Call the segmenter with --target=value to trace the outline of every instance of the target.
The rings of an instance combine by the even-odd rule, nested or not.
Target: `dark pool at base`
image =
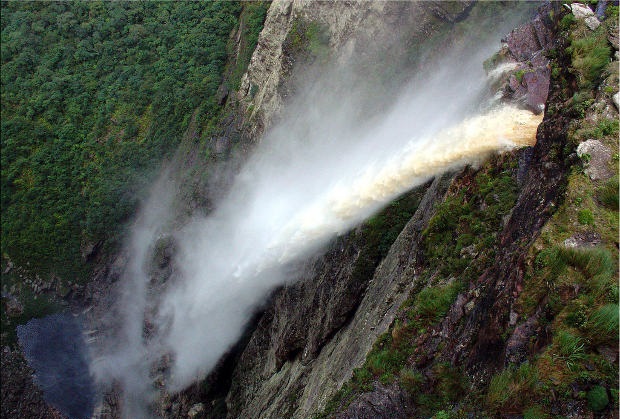
[[[44,398],[47,403],[56,408],[71,419],[77,419],[90,418],[94,409],[96,394],[95,387],[88,366],[88,349],[83,338],[83,331],[79,318],[74,316],[70,313],[58,313],[43,318],[30,320],[27,324],[18,326],[17,331],[18,338],[28,364],[35,370],[35,383],[40,387],[44,394]]]

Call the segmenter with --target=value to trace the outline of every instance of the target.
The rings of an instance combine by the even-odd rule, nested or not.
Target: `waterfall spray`
[[[365,122],[359,120],[357,96],[342,74],[335,71],[322,77],[319,84],[303,89],[276,126],[268,132],[234,182],[228,194],[210,215],[193,219],[172,235],[177,249],[174,259],[175,276],[154,296],[148,285],[147,250],[164,230],[166,218],[165,209],[172,198],[156,187],[134,231],[129,250],[132,261],[123,278],[126,283],[121,301],[124,325],[115,340],[96,349],[97,357],[91,368],[101,383],[120,382],[124,388],[124,416],[129,417],[148,416],[146,406],[155,394],[152,382],[157,364],[164,360],[167,374],[160,375],[167,391],[178,391],[205,376],[238,339],[257,306],[261,304],[275,287],[288,281],[286,270],[292,263],[314,253],[336,236],[346,232],[400,195],[442,173],[480,162],[491,154],[533,143],[537,127],[543,117],[514,107],[480,104],[487,88],[487,79],[479,64],[493,49],[487,49],[471,55],[457,67],[444,65],[430,77],[419,75],[389,108]],[[148,309],[152,330],[147,340],[144,334],[145,313]]]

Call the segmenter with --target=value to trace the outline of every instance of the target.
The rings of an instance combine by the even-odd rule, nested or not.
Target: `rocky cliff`
[[[376,77],[381,90],[375,106],[388,102],[414,71],[423,71],[452,44],[464,46],[492,31],[506,34],[498,53],[485,62],[493,83],[488,95],[545,114],[533,146],[498,156],[481,165],[439,177],[398,199],[366,223],[333,241],[323,254],[299,264],[300,279],[275,290],[238,343],[205,380],[176,395],[164,394],[153,409],[161,417],[261,418],[298,417],[380,418],[415,417],[617,417],[618,317],[617,265],[618,252],[617,161],[618,109],[612,98],[618,94],[617,11],[595,17],[594,10],[546,5],[516,29],[501,4],[482,5],[471,2],[318,2],[293,0],[271,2],[254,54],[236,92],[221,88],[219,100],[227,109],[217,134],[202,146],[186,140],[177,156],[176,179],[193,179],[180,188],[178,223],[196,211],[208,212],[252,147],[274,125],[297,90],[324,65],[334,61],[354,69],[351,77]],[[72,294],[76,308],[93,307],[89,316],[101,316],[112,303],[114,288],[126,259],[123,255],[104,267],[90,284]],[[108,393],[97,417],[119,417],[118,394]],[[33,403],[23,397],[11,406],[32,406],[34,414],[49,414],[36,391],[31,392]],[[165,245],[153,275],[164,281],[171,274]],[[2,358],[17,371],[23,363],[19,356],[5,351]],[[231,36],[240,46],[241,28]],[[185,140],[194,138],[191,123]]]
[[[493,69],[504,64],[504,85],[499,89],[505,100],[516,100],[537,113],[552,107],[538,130],[536,145],[495,160],[477,170],[470,169],[437,180],[415,191],[421,198],[411,218],[379,264],[360,279],[354,275],[363,253],[364,229],[359,229],[336,242],[324,257],[308,265],[304,279],[277,292],[252,334],[234,369],[231,388],[226,398],[229,417],[310,417],[314,415],[345,417],[428,417],[441,410],[453,414],[535,414],[587,415],[593,404],[590,400],[594,387],[614,392],[613,381],[606,381],[597,366],[590,379],[558,378],[540,370],[530,374],[545,382],[542,393],[557,394],[558,388],[571,385],[582,398],[533,396],[535,384],[518,384],[514,400],[495,400],[494,380],[512,375],[533,365],[542,370],[545,357],[558,351],[558,336],[565,327],[553,323],[558,315],[544,297],[525,311],[522,301],[528,297],[528,283],[541,274],[533,259],[541,251],[540,236],[558,209],[565,204],[568,177],[580,166],[574,151],[574,130],[568,130],[572,120],[579,119],[564,102],[577,92],[570,55],[570,37],[579,36],[559,24],[563,11],[556,5],[541,9],[531,22],[510,32],[501,51],[492,59]],[[328,24],[331,48],[351,51],[359,38],[348,27],[357,27],[362,35],[393,26],[376,24],[399,16],[398,28],[439,17],[450,22],[466,17],[471,7],[465,3],[453,16],[439,4],[426,3],[422,6],[376,4],[361,12],[347,4],[343,13],[324,12],[314,3],[310,13],[302,4],[274,4],[267,22],[294,21],[296,16]],[[264,42],[257,50],[243,85],[272,86],[257,94],[253,110],[262,127],[267,126],[284,102],[273,73],[285,71],[285,51]],[[435,318],[425,318],[423,299],[444,299],[446,292],[450,296],[442,309],[432,308]],[[611,95],[616,87],[590,105],[609,110]],[[603,242],[605,247],[617,252],[617,238]],[[481,225],[474,230],[461,224],[473,221]],[[456,221],[442,211],[461,213]],[[581,230],[573,224],[564,235]],[[617,351],[607,361],[617,365]],[[602,166],[613,164],[608,153]],[[604,351],[608,349],[592,346],[587,351]],[[471,233],[485,236],[471,240]],[[579,295],[561,298],[568,302]],[[435,248],[446,245],[443,254]],[[596,407],[595,412],[613,412]],[[426,34],[421,23],[418,34]],[[437,236],[448,236],[446,244]],[[285,32],[291,27],[281,24]]]

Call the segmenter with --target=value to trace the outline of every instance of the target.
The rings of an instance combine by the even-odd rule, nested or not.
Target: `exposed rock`
[[[581,3],[572,3],[570,6],[571,11],[575,17],[575,18],[580,19],[584,19],[591,16],[594,16],[594,12],[588,6]]]
[[[2,418],[21,418],[44,419],[62,419],[65,417],[54,409],[47,405],[40,390],[34,385],[32,377],[33,371],[29,368],[20,352],[16,350],[12,350],[7,347],[3,347],[1,355],[2,361],[0,390],[1,394],[0,412]]]
[[[504,89],[504,98],[521,103],[536,114],[543,112],[548,93],[550,76],[549,62],[543,52],[552,45],[552,23],[544,16],[548,14],[547,8],[554,7],[550,5],[542,9],[533,21],[511,31],[504,41],[507,52],[503,61],[503,65],[513,64],[507,83]]]
[[[620,92],[617,92],[612,96],[613,102],[618,110],[620,110]]]
[[[605,180],[610,178],[614,175],[614,171],[608,166],[611,160],[612,154],[610,149],[603,145],[600,141],[591,139],[580,143],[577,149],[578,156],[581,157],[584,162],[585,172],[592,180]]]
[[[616,26],[615,30],[608,32],[608,40],[614,49],[617,51],[619,50],[619,36],[618,29]]]
[[[526,320],[525,322],[516,327],[513,333],[506,343],[506,351],[505,360],[506,364],[514,363],[519,364],[525,361],[529,354],[529,346],[531,338],[536,335],[536,332],[539,326],[538,317],[535,315]]]
[[[203,417],[202,413],[204,412],[204,404],[202,403],[198,403],[194,405],[193,405],[188,412],[188,417],[191,418]]]
[[[219,87],[216,94],[216,98],[219,106],[220,105],[221,106],[225,104],[229,94],[229,91],[227,83],[222,83]]]
[[[584,19],[584,21],[586,25],[589,29],[594,31],[595,30],[601,25],[601,22],[594,16],[589,16]]]
[[[601,241],[601,237],[599,233],[593,232],[585,232],[583,233],[578,233],[565,240],[563,243],[565,247],[570,248],[588,247],[592,247],[597,246]]]
[[[430,1],[427,3],[430,5],[432,13],[440,19],[451,23],[459,21],[465,18],[473,5],[474,5],[474,1],[470,0],[458,2]]]
[[[607,6],[607,0],[598,0],[596,7],[595,13],[598,18],[600,19],[604,19],[605,17],[605,13]]]
[[[335,416],[338,419],[404,419],[412,417],[407,401],[398,386],[394,385],[390,387],[386,387],[375,381],[373,391],[362,395],[351,403],[346,411]]]
[[[333,395],[351,376],[353,369],[362,365],[366,355],[379,335],[388,329],[399,307],[417,283],[415,272],[418,239],[431,214],[431,209],[447,190],[447,181],[435,180],[427,190],[415,214],[403,230],[368,284],[356,284],[348,273],[355,261],[346,247],[341,250],[337,247],[318,262],[316,274],[286,288],[275,298],[273,310],[269,310],[261,321],[239,361],[233,377],[233,384],[227,398],[230,417],[282,417],[305,418],[323,407]],[[345,307],[353,308],[359,303],[353,318],[343,317]],[[367,287],[364,295],[349,293],[361,285]],[[311,301],[307,308],[299,305],[299,301]],[[281,341],[286,342],[289,347],[282,346]],[[331,327],[320,326],[323,322]],[[292,406],[290,399],[296,399]],[[330,268],[338,271],[330,273]]]
[[[603,356],[608,362],[613,363],[617,363],[618,361],[619,351],[617,345],[616,347],[601,345],[596,348],[597,352]]]

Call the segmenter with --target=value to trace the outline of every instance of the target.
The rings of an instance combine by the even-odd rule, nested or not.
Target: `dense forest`
[[[161,163],[171,156],[192,122],[192,141],[206,141],[212,135],[222,110],[215,96],[227,71],[226,82],[232,88],[236,87],[254,48],[266,14],[267,5],[260,3],[243,4],[239,2],[2,2],[2,74],[1,79],[2,127],[2,242],[3,266],[8,260],[35,273],[74,280],[85,277],[91,268],[84,258],[93,247],[113,248]],[[246,56],[226,71],[227,57],[235,49],[233,34],[241,19],[245,24]]]

